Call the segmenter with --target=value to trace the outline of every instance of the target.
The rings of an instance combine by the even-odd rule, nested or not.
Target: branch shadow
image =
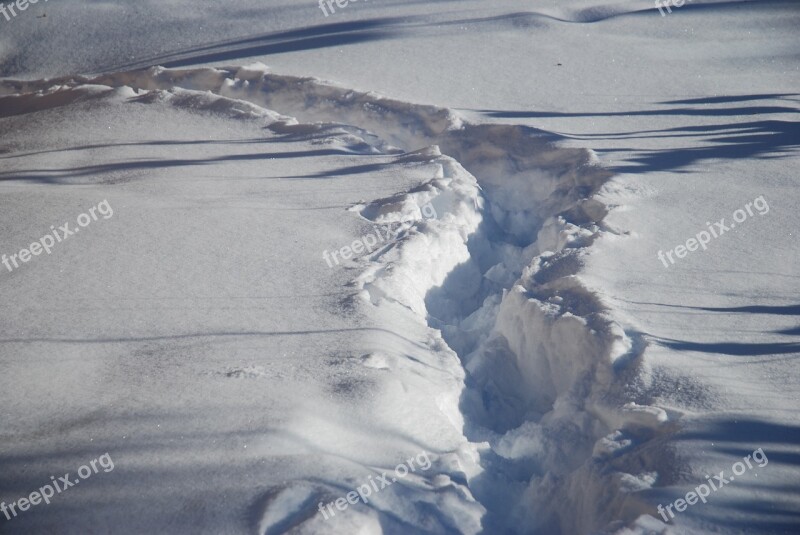
[[[46,184],[75,184],[66,180],[121,171],[128,171],[162,169],[208,165],[223,162],[250,161],[329,156],[354,156],[351,152],[333,149],[319,149],[315,150],[280,152],[264,152],[221,156],[202,159],[171,159],[149,160],[144,161],[132,160],[115,163],[56,169],[30,169],[18,171],[8,171],[0,172],[0,182],[21,181],[27,181]],[[315,178],[326,178],[326,174],[318,174]]]
[[[721,354],[737,356],[754,356],[769,355],[796,354],[800,357],[800,343],[750,343],[722,342],[704,343],[687,341],[665,338],[654,338],[661,346],[680,351],[692,351],[716,354]]]
[[[685,126],[663,129],[610,133],[581,134],[570,137],[587,140],[626,139],[696,138],[695,146],[651,150],[631,148],[597,149],[598,153],[623,152],[634,152],[633,156],[625,160],[625,164],[613,166],[613,170],[619,172],[652,172],[679,169],[705,159],[722,159],[783,158],[800,148],[800,121],[780,119],[768,119],[757,121],[720,123],[713,125]],[[616,112],[568,112],[496,110],[472,110],[493,118],[506,119],[534,119],[612,117],[660,117],[733,118],[747,116],[796,115],[800,109],[795,103],[800,94],[794,93],[761,94],[721,96],[659,102],[662,106],[680,105],[680,107]],[[708,105],[757,101],[760,100],[784,100],[788,105],[749,105],[714,107]]]

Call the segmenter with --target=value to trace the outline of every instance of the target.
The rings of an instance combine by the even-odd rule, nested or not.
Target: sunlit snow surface
[[[692,2],[663,15],[648,2],[507,2],[353,3],[326,18],[316,4],[292,2],[63,2],[34,5],[0,27],[0,189],[0,254],[12,255],[105,200],[114,212],[11,271],[0,265],[3,318],[0,327],[0,500],[11,504],[107,452],[115,467],[0,522],[2,533],[795,533],[800,525],[797,342],[797,289],[798,8],[794,2]],[[731,481],[701,503],[673,505],[723,471]],[[694,251],[674,251],[724,218],[731,229]],[[431,461],[403,476],[396,467],[424,457]],[[734,464],[753,464],[740,475]]]

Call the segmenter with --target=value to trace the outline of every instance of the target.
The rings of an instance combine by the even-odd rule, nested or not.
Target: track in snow
[[[488,532],[582,532],[613,528],[612,521],[631,521],[647,510],[633,499],[633,491],[649,488],[654,482],[646,445],[668,428],[666,412],[648,405],[647,386],[639,372],[642,339],[625,333],[602,304],[579,280],[582,261],[593,241],[603,232],[615,232],[602,224],[609,208],[592,198],[611,177],[587,150],[559,148],[556,136],[522,126],[466,124],[450,110],[389,100],[370,93],[359,93],[314,79],[274,75],[258,65],[244,68],[170,70],[159,68],[100,76],[35,82],[5,82],[2,92],[22,94],[10,104],[23,112],[27,105],[54,106],[85,97],[91,87],[131,88],[137,99],[174,99],[248,114],[266,108],[308,123],[323,122],[357,130],[372,151],[403,155],[397,159],[438,165],[442,172],[425,186],[390,199],[376,200],[361,214],[376,221],[398,206],[435,205],[439,219],[408,226],[403,239],[372,256],[365,272],[355,282],[369,307],[390,301],[432,329],[430,350],[446,356],[454,349],[466,370],[465,389],[457,396],[443,397],[440,407],[463,431],[479,458],[476,469],[467,471],[465,485],[487,513],[481,522]],[[300,483],[272,492],[259,510],[258,533],[270,533],[308,521],[321,487]],[[479,528],[468,522],[457,524],[457,506],[440,529],[472,533]],[[291,503],[295,513],[287,517],[275,503]],[[439,344],[437,330],[448,345]]]

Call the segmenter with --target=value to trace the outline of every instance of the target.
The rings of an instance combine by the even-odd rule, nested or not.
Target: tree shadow
[[[355,156],[351,152],[335,149],[319,149],[315,150],[278,152],[264,152],[228,155],[201,159],[178,159],[132,160],[112,163],[57,169],[30,169],[0,172],[0,182],[19,181],[27,181],[46,184],[73,184],[72,179],[105,174],[122,171],[129,171],[163,169],[198,166],[227,162],[269,160],[329,156]],[[332,175],[321,173],[314,176],[314,178],[325,178]]]
[[[649,172],[679,169],[705,159],[728,159],[777,158],[786,157],[800,147],[800,122],[778,118],[744,122],[721,122],[710,125],[690,125],[671,128],[624,132],[614,132],[570,135],[574,139],[593,140],[695,138],[694,146],[650,150],[633,147],[627,148],[597,149],[598,153],[611,152],[633,152],[632,156],[625,160],[626,164],[612,166],[612,170],[619,172]],[[493,118],[506,119],[532,119],[614,117],[665,117],[727,118],[731,121],[744,116],[794,115],[800,111],[798,93],[777,93],[771,94],[731,95],[659,102],[665,108],[628,111],[600,112],[561,112],[518,110],[473,110]],[[737,103],[753,102],[762,100],[779,100],[788,105],[772,104],[729,105]],[[729,104],[724,107],[712,106],[717,104]]]
[[[148,57],[138,61],[115,65],[100,70],[105,72],[126,69],[135,69],[157,65],[168,67],[182,67],[196,64],[219,62],[258,56],[319,49],[375,41],[394,39],[415,31],[430,30],[440,35],[443,28],[452,27],[459,28],[465,25],[491,24],[490,30],[496,31],[505,25],[529,27],[543,26],[548,21],[573,24],[590,24],[624,16],[650,16],[658,9],[650,6],[646,8],[621,10],[598,10],[593,8],[578,10],[571,15],[562,17],[535,11],[520,11],[494,16],[467,18],[456,18],[452,16],[453,11],[436,13],[424,16],[384,17],[323,24],[226,40]],[[733,0],[709,4],[683,6],[683,12],[698,10],[730,10],[743,5],[790,4],[793,0],[773,0],[768,2],[751,0]],[[439,0],[440,3],[454,0]],[[402,2],[406,4],[423,2]]]
[[[680,351],[692,351],[716,354],[721,354],[737,356],[758,356],[765,355],[798,354],[800,357],[800,343],[753,343],[719,342],[706,343],[694,342],[664,338],[654,338],[661,346]]]

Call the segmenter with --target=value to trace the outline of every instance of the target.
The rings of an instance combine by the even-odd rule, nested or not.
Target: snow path
[[[601,528],[612,520],[633,520],[647,508],[630,503],[626,492],[651,486],[652,475],[609,469],[605,461],[619,448],[647,443],[668,421],[665,411],[647,405],[648,399],[637,379],[643,340],[626,334],[578,279],[584,250],[602,233],[606,208],[592,197],[609,178],[588,150],[559,148],[553,135],[514,125],[468,125],[448,110],[393,101],[374,94],[354,92],[315,80],[273,75],[258,67],[179,71],[162,69],[104,75],[97,78],[9,84],[15,92],[29,93],[56,85],[105,86],[151,91],[145,98],[185,99],[185,91],[206,91],[290,115],[304,122],[325,122],[352,126],[378,135],[372,146],[388,152],[421,150],[403,158],[437,164],[442,169],[436,179],[404,196],[374,202],[361,211],[379,224],[396,212],[400,221],[430,202],[440,217],[416,226],[397,246],[373,255],[357,286],[374,306],[402,305],[411,321],[428,322],[456,350],[468,372],[466,389],[460,397],[443,394],[436,403],[457,427],[461,423],[479,458],[478,467],[466,469],[470,489],[489,513],[483,528],[502,530],[515,526],[583,532]],[[382,351],[369,355],[367,363],[403,360],[402,351],[382,344]],[[64,87],[47,95],[60,104],[71,90]],[[458,526],[459,532],[477,532],[478,524]],[[450,350],[442,343],[437,350],[446,354]],[[293,499],[305,504],[302,492]]]
[[[353,207],[369,222],[399,225],[400,240],[357,264],[361,273],[351,286],[378,327],[363,343],[362,365],[403,378],[392,387],[424,400],[414,407],[395,402],[390,394],[375,401],[375,412],[393,415],[412,437],[426,424],[439,429],[445,421],[469,442],[451,437],[435,477],[391,498],[418,503],[400,513],[387,501],[339,528],[346,530],[402,529],[411,525],[432,532],[477,532],[483,512],[485,530],[585,532],[616,529],[646,513],[656,517],[651,489],[679,481],[675,436],[688,445],[729,438],[732,421],[695,422],[680,431],[674,423],[686,410],[655,406],[671,398],[651,389],[653,371],[641,361],[648,342],[660,361],[674,358],[657,352],[666,347],[701,350],[709,344],[681,345],[681,322],[662,331],[619,312],[619,299],[630,290],[619,282],[612,293],[597,274],[618,270],[613,258],[633,259],[625,230],[635,228],[618,212],[609,223],[609,207],[630,204],[643,190],[623,182],[614,182],[583,144],[619,146],[600,134],[588,134],[567,144],[552,134],[520,125],[471,124],[451,110],[382,98],[376,94],[353,91],[314,79],[269,74],[261,65],[244,68],[200,69],[182,71],[161,69],[41,82],[3,84],[2,92],[27,94],[0,100],[6,114],[61,107],[112,87],[141,102],[162,102],[238,115],[268,117],[273,134],[314,134],[314,122],[333,123],[326,135],[345,141],[342,151],[393,157],[374,164],[343,165],[336,174],[388,171],[418,165],[435,170],[423,186]],[[337,478],[293,477],[293,483],[274,487],[257,507],[258,533],[274,533],[296,524],[311,532],[319,527],[314,500],[322,495],[333,499],[346,488]],[[583,9],[517,13],[494,20],[498,25],[539,24],[541,19],[575,22],[598,22],[626,12],[620,8],[593,6]],[[173,65],[259,53],[251,44],[239,50],[217,42],[212,55],[162,58]],[[340,31],[355,40],[369,37],[370,25],[318,27],[315,37],[335,39]],[[764,438],[786,447],[785,430],[776,424],[752,424]],[[718,374],[713,367],[692,391],[737,380],[736,373]],[[398,33],[418,30],[415,18],[378,21]],[[49,169],[21,175],[31,181],[71,179]],[[637,303],[643,317],[661,319],[656,295],[647,303]],[[489,119],[522,120],[526,113],[484,110]],[[278,34],[258,42],[262,54],[285,45]],[[428,203],[440,216],[434,221],[414,222]],[[619,139],[634,144],[645,132],[633,127]],[[727,444],[728,458],[719,453],[713,462],[722,465],[743,445]],[[425,342],[420,348],[397,336],[386,337],[388,329]],[[262,369],[245,368],[229,371],[236,376],[260,376]],[[440,514],[419,514],[420,503],[434,503]],[[665,526],[644,518],[638,528],[659,531]],[[634,280],[640,293],[647,294],[647,276]],[[606,250],[621,252],[603,257],[596,254],[598,239]],[[773,124],[791,142],[791,125]],[[420,423],[420,407],[438,415]],[[83,169],[84,174],[110,171],[109,166]],[[431,382],[441,388],[435,399],[428,394]],[[641,164],[657,167],[656,152]],[[300,119],[300,125],[265,108]],[[438,501],[428,492],[435,486],[443,497]],[[683,155],[695,159],[707,157],[695,151]],[[722,331],[729,327],[719,319],[714,328]],[[590,288],[605,287],[605,295],[595,294]],[[360,460],[352,460],[362,468],[373,466]],[[552,114],[552,122],[571,113]]]
[[[266,76],[261,68],[187,71],[184,81],[165,71],[112,76],[96,85],[4,84],[0,93],[44,89],[43,94],[0,98],[3,207],[0,224],[15,246],[113,193],[116,215],[84,242],[76,242],[1,281],[4,299],[0,420],[0,498],[8,501],[97,454],[96,447],[113,448],[116,472],[0,529],[8,532],[253,533],[345,533],[474,532],[482,516],[490,532],[726,533],[794,533],[800,517],[800,459],[797,301],[798,9],[797,1],[689,2],[666,17],[639,0],[518,1],[368,2],[325,20],[312,2],[239,0],[197,7],[195,0],[62,0],[36,6],[3,28],[0,40],[0,73],[29,79],[161,64],[267,62],[279,72],[314,75],[396,96],[396,102],[305,78]],[[313,499],[331,499],[424,448],[443,456],[428,473],[330,521],[320,521]],[[654,256],[762,194],[770,201],[770,213],[666,270]],[[771,463],[662,525],[654,506],[671,502],[761,446]],[[373,230],[373,221],[399,229],[398,240],[370,256],[329,271],[318,254]],[[415,223],[426,201],[435,202],[440,219]],[[616,177],[592,168],[591,146]],[[125,85],[163,88],[163,92],[131,94]],[[299,117],[301,125],[264,108]],[[566,134],[567,141],[530,127]]]

